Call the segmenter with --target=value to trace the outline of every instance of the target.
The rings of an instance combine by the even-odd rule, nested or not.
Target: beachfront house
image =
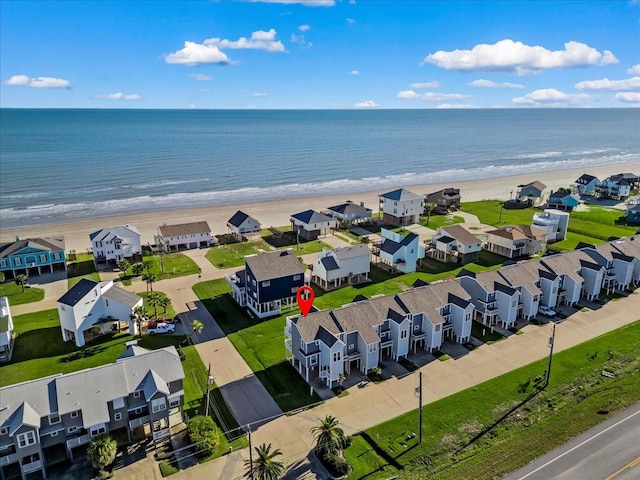
[[[239,210],[227,221],[227,226],[231,235],[238,241],[245,241],[250,237],[259,236],[261,232],[261,225],[259,221],[245,213]]]
[[[160,249],[165,252],[177,251],[187,249],[205,248],[213,244],[218,243],[216,237],[212,236],[211,229],[206,221],[201,221],[190,223],[171,225],[164,224],[158,228],[157,235],[155,236],[156,246]]]
[[[368,277],[370,270],[371,251],[367,245],[359,245],[357,246],[341,247],[334,250],[325,249],[319,254],[313,264],[313,273],[311,280],[325,290],[330,290],[340,288],[344,286],[360,284],[369,281]]]
[[[540,252],[545,248],[547,241],[547,231],[527,225],[512,225],[485,232],[483,240],[483,249],[496,254],[509,258],[516,258],[534,255]]]
[[[102,229],[94,232],[89,235],[92,246],[94,261],[96,267],[100,264],[118,264],[125,259],[131,263],[142,262],[142,255],[141,236],[136,227],[129,225],[111,227]]]
[[[569,212],[553,209],[546,209],[541,213],[535,213],[533,217],[532,226],[538,229],[545,230],[547,231],[547,242],[550,243],[565,240],[566,238],[570,216]]]
[[[425,257],[425,250],[424,246],[420,244],[418,235],[412,232],[404,237],[401,234],[382,228],[380,234],[382,241],[372,244],[372,253],[377,260],[383,264],[388,266],[397,271],[404,273],[410,273],[416,271],[419,261]]]
[[[341,227],[347,227],[358,224],[370,222],[372,217],[372,210],[364,206],[364,201],[357,204],[351,201],[348,201],[342,204],[333,206],[327,208],[326,214],[332,217],[338,221]]]
[[[426,255],[442,262],[450,262],[458,264],[464,264],[477,261],[479,257],[479,253],[482,249],[482,240],[460,225],[451,225],[444,227],[439,227],[436,232],[432,237],[426,248]]]
[[[435,206],[430,213],[444,215],[450,211],[459,209],[461,200],[460,189],[452,188],[446,188],[436,192],[425,194],[424,199],[425,211],[430,203]]]
[[[625,205],[625,213],[624,211],[625,222],[630,225],[640,225],[640,198],[638,201],[630,202]]]
[[[60,452],[65,452],[68,459],[73,461],[74,455],[83,455],[78,449],[100,435],[121,436],[128,439],[149,437],[153,441],[171,437],[169,421],[170,414],[179,412],[184,400],[183,380],[185,376],[178,353],[173,346],[155,350],[147,350],[136,345],[135,341],[127,343],[127,350],[113,363],[72,373],[54,375],[4,387],[0,391],[3,407],[0,411],[0,472],[3,478],[26,477],[34,472],[46,478],[48,466],[46,460],[58,457]]]
[[[337,221],[334,219],[322,213],[317,212],[313,210],[307,210],[302,212],[292,215],[290,219],[292,231],[296,233],[300,237],[308,241],[315,240],[321,235],[327,235],[333,229],[337,228]]]
[[[530,205],[536,204],[543,196],[544,192],[547,186],[541,182],[537,181],[534,181],[527,184],[518,185],[517,190],[516,197],[516,201],[526,203]]]
[[[610,199],[622,201],[630,195],[632,181],[626,179],[623,174],[620,174],[608,177],[604,180],[596,187],[595,194],[596,198]]]
[[[580,195],[595,195],[596,187],[600,184],[600,180],[596,177],[588,174],[584,174],[577,179],[574,184],[574,188],[576,192]]]
[[[89,340],[114,330],[119,331],[122,323],[126,324],[131,335],[137,334],[137,327],[133,314],[135,308],[143,305],[143,299],[139,296],[122,288],[115,286],[113,281],[98,282],[84,278],[58,299],[57,304],[63,341],[74,341],[77,347],[82,347]]]
[[[5,362],[11,360],[14,342],[14,328],[12,316],[8,299],[7,297],[0,297],[0,362]]]
[[[383,223],[396,226],[404,226],[419,223],[420,217],[423,213],[424,209],[424,198],[420,195],[418,195],[405,189],[399,189],[379,195],[379,209],[382,214],[382,219]]]
[[[245,256],[245,269],[225,276],[231,290],[231,294],[235,301],[242,307],[248,307],[250,313],[260,318],[265,318],[280,315],[283,307],[296,305],[296,295],[299,288],[308,283],[305,277],[305,267],[291,250],[283,250]]]
[[[551,272],[561,277],[560,288],[561,295],[559,299],[560,303],[565,303],[569,305],[573,305],[583,298],[588,301],[592,301],[599,298],[603,285],[604,278],[606,270],[604,266],[596,264],[591,257],[581,250],[576,250],[554,255],[546,256],[540,259],[540,264]],[[576,291],[579,286],[580,290],[580,296],[576,299]]]
[[[547,200],[547,208],[570,212],[579,205],[580,201],[579,197],[568,189],[562,189],[562,188],[555,191],[551,191]]]
[[[6,278],[15,278],[21,274],[25,274],[27,277],[44,273],[52,273],[55,271],[66,271],[65,252],[65,246],[64,237],[54,238],[49,237],[24,239],[17,237],[14,242],[0,244],[0,272],[4,273]]]
[[[603,289],[610,293],[614,291],[621,291],[629,289],[633,280],[634,267],[638,260],[632,256],[627,255],[619,251],[615,246],[615,242],[610,242],[592,247],[587,247],[582,249],[596,264],[603,266],[606,270],[603,280]],[[624,240],[619,241],[624,243]]]

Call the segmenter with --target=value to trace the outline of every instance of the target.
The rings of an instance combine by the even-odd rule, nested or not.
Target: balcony
[[[41,469],[42,467],[42,460],[38,460],[26,464],[22,464],[22,472],[26,474],[26,473],[30,473]]]
[[[0,467],[14,463],[18,461],[18,459],[17,454],[13,453],[2,457],[0,457]]]
[[[169,437],[171,434],[170,428],[167,428],[159,430],[152,432],[153,440],[155,441],[159,440],[163,438]]]
[[[150,415],[146,415],[129,421],[129,428],[132,429],[139,427],[145,424],[150,422]]]
[[[89,442],[91,438],[90,434],[86,434],[67,440],[66,445],[68,449],[70,449],[89,443]]]
[[[290,338],[285,338],[284,343],[285,343],[285,347],[288,352],[292,352],[292,342]]]

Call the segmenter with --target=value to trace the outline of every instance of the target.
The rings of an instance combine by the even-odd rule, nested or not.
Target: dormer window
[[[17,439],[19,447],[23,448],[27,447],[36,443],[36,436],[34,431],[29,431],[24,433],[17,435]]]
[[[61,422],[61,420],[60,416],[56,413],[49,415],[49,424],[51,425],[56,424]]]
[[[138,391],[134,391],[133,396],[135,398],[140,398],[142,391],[140,390],[136,390]]]

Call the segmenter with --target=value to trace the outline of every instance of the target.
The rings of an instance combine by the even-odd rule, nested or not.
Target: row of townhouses
[[[342,376],[351,373],[353,368],[365,373],[378,365],[384,356],[397,360],[405,357],[411,352],[438,350],[446,339],[465,344],[470,339],[472,319],[486,326],[513,327],[517,319],[528,321],[537,315],[540,307],[574,306],[579,301],[592,301],[598,299],[602,293],[627,290],[640,284],[640,236],[612,241],[598,246],[585,246],[581,249],[505,266],[498,270],[476,273],[463,269],[455,279],[419,286],[400,294],[363,299],[336,309],[313,312],[306,317],[295,315],[287,318],[284,333],[287,358],[308,383],[318,379],[331,388]]]
[[[2,388],[0,392],[0,472],[4,478],[18,472],[24,480],[29,473],[40,471],[46,479],[47,458],[55,457],[54,452],[63,449],[71,460],[75,448],[86,444],[94,437],[105,434],[131,439],[149,436],[155,440],[170,437],[169,415],[172,411],[179,412],[184,400],[183,382],[184,373],[178,353],[173,346],[151,351],[140,347],[132,340],[115,363],[68,374],[59,374]]]

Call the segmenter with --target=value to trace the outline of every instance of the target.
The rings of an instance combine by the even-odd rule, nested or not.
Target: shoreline
[[[290,198],[267,200],[259,202],[227,204],[163,210],[156,210],[140,213],[96,217],[72,222],[37,224],[22,227],[2,228],[0,232],[0,242],[14,241],[16,236],[23,238],[65,236],[65,250],[84,251],[90,247],[89,234],[101,228],[128,224],[136,227],[140,231],[142,244],[151,243],[158,226],[164,223],[172,224],[206,220],[211,228],[214,235],[227,233],[226,222],[237,210],[241,210],[259,220],[264,228],[287,225],[291,214],[310,209],[321,211],[330,206],[343,203],[347,200],[364,203],[375,212],[379,211],[377,195],[400,187],[395,187],[356,193],[342,193],[300,198]],[[537,180],[547,185],[547,190],[570,186],[584,172],[602,179],[610,175],[630,170],[634,165],[627,162],[596,167],[555,170],[477,180],[469,180],[407,186],[405,188],[418,194],[431,193],[447,187],[459,188],[463,202],[491,199],[506,200],[516,193],[517,185]]]

